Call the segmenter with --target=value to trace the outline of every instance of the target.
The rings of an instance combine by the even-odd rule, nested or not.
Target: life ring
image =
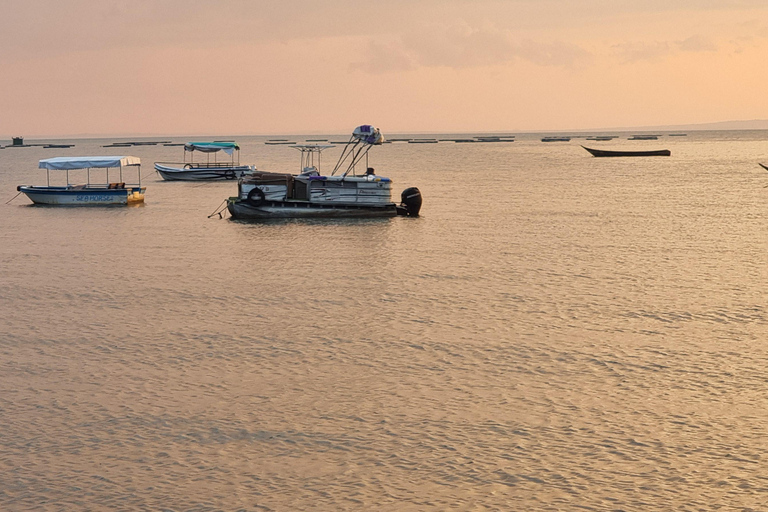
[[[260,206],[265,199],[264,191],[257,187],[254,187],[248,194],[247,201],[250,205],[255,206]]]

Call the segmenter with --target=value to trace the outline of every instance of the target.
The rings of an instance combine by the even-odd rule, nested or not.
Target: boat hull
[[[18,190],[26,195],[34,204],[49,205],[78,206],[89,206],[122,205],[144,202],[145,187],[130,187],[118,189],[96,188],[54,187],[19,186]]]
[[[582,147],[595,157],[635,157],[658,156],[671,156],[671,152],[668,150],[635,151],[616,151],[595,149],[582,146]]]
[[[155,163],[154,167],[163,179],[169,181],[213,181],[236,180],[253,173],[253,167],[247,165],[243,166],[221,167],[173,167]]]
[[[398,215],[397,206],[393,203],[388,203],[375,205],[353,204],[319,204],[306,201],[265,201],[261,204],[255,205],[237,198],[230,198],[227,207],[233,219],[250,220],[257,220],[295,218],[370,218],[393,217]]]

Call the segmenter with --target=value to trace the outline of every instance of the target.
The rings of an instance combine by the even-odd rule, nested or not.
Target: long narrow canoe
[[[671,152],[668,150],[633,151],[617,151],[594,149],[581,146],[595,157],[633,157],[656,156],[670,156]]]

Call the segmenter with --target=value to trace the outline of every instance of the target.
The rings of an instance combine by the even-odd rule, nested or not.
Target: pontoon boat
[[[334,146],[311,144],[293,146],[301,152],[301,170],[299,174],[264,172],[258,172],[240,179],[238,185],[238,196],[228,199],[227,207],[233,218],[254,220],[276,218],[313,217],[390,217],[398,215],[418,216],[421,204],[421,195],[417,187],[410,188],[403,192],[401,205],[391,201],[391,179],[376,175],[373,168],[368,167],[368,152],[371,147],[383,143],[383,138],[378,130],[369,125],[362,125],[355,129],[332,173],[326,176],[319,172],[319,158],[322,151]],[[365,167],[363,172],[357,173],[357,167]]]

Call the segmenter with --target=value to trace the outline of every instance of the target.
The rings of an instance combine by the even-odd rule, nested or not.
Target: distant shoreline
[[[573,133],[581,134],[615,132],[623,133],[628,132],[675,132],[698,131],[751,131],[768,130],[768,120],[747,120],[743,121],[727,121],[707,123],[691,124],[622,127],[563,129],[542,129],[538,130],[522,129],[478,131],[474,130],[431,131],[387,130],[390,135],[409,134],[417,135],[421,134],[442,135],[465,134],[538,134]],[[109,134],[25,135],[27,140],[55,140],[100,139],[146,138],[169,137],[181,138],[190,137],[200,137],[200,134],[143,134],[130,133],[126,134]],[[324,132],[312,131],[310,132],[271,133],[239,134],[235,135],[227,134],[225,136],[256,137],[287,136],[327,136],[343,134],[341,130]],[[15,133],[7,135],[0,135],[0,141],[12,138],[23,134]],[[219,137],[223,134],[208,135],[212,137]]]

